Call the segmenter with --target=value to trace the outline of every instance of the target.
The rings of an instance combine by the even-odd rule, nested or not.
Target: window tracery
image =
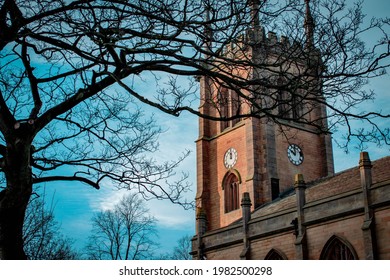
[[[239,181],[238,177],[234,174],[230,173],[224,181],[223,187],[224,189],[224,195],[225,213],[226,213],[230,212],[239,208]]]

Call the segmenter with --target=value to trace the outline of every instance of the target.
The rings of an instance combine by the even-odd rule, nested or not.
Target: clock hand
[[[297,149],[293,148],[292,147],[291,152],[295,157],[296,155],[296,150]]]

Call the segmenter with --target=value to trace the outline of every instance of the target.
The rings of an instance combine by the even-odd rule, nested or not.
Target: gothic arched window
[[[225,178],[223,183],[224,195],[225,213],[235,210],[239,208],[239,180],[237,176],[233,173],[229,173],[226,178]]]
[[[351,244],[347,241],[341,238],[334,235],[328,240],[323,249],[321,253],[320,259],[325,260],[353,260],[357,259],[357,256],[354,249]]]
[[[283,253],[280,251],[276,249],[271,249],[268,253],[265,258],[265,260],[286,260],[287,258],[284,253]]]

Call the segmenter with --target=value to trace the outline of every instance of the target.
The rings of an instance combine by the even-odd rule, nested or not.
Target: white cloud
[[[169,201],[165,200],[159,200],[153,199],[151,200],[145,201],[146,205],[149,210],[151,215],[156,218],[158,227],[163,227],[169,228],[184,227],[190,227],[193,222],[194,224],[194,212],[191,210],[185,210],[182,206],[174,204]],[[119,202],[122,197],[130,191],[124,190],[107,190],[99,193],[99,195],[90,197],[89,201],[91,209],[95,212],[109,210],[113,209],[115,205]]]
[[[172,228],[184,228],[182,227],[190,228],[195,222],[195,215],[193,210],[184,210],[182,206],[173,204],[167,201],[162,201],[152,200],[147,203],[151,213],[157,220],[157,224],[161,227]]]
[[[105,190],[100,193],[98,197],[91,197],[90,203],[90,207],[95,211],[104,211],[111,210],[116,206],[114,205],[118,204],[120,200],[126,192],[126,190],[116,190],[112,189],[110,190]]]

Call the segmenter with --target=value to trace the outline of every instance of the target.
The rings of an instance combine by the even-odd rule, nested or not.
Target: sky
[[[56,203],[55,212],[56,219],[60,222],[62,233],[74,239],[76,248],[83,248],[91,227],[91,219],[94,213],[111,208],[119,200],[123,193],[115,190],[105,189],[97,190],[85,185],[70,184],[65,182],[60,182],[46,187],[47,197],[53,195]],[[165,158],[177,158],[186,150],[190,150],[192,154],[180,165],[180,170],[189,173],[189,181],[192,185],[192,192],[185,194],[189,200],[194,200],[196,192],[196,158],[195,141],[198,135],[198,122],[197,117],[188,113],[183,113],[179,118],[170,116],[150,108],[146,108],[147,112],[155,114],[158,124],[166,131],[159,137],[160,149],[160,157]],[[177,240],[186,235],[195,235],[195,215],[193,210],[184,210],[181,206],[173,205],[168,201],[153,201],[146,202],[151,214],[157,219],[158,241],[161,245],[160,253],[170,252],[176,244]],[[338,172],[358,165],[360,151],[352,146],[348,154],[334,143],[333,147],[335,171]],[[370,86],[378,92],[377,100],[365,106],[377,108],[388,105],[390,101],[390,84],[389,73],[385,77],[373,81]],[[386,0],[365,1],[364,12],[371,16],[388,16],[390,9],[390,1]],[[366,150],[370,153],[371,160],[390,155],[389,147],[378,147],[374,145],[369,145]],[[335,139],[341,138],[342,130],[332,136]]]

